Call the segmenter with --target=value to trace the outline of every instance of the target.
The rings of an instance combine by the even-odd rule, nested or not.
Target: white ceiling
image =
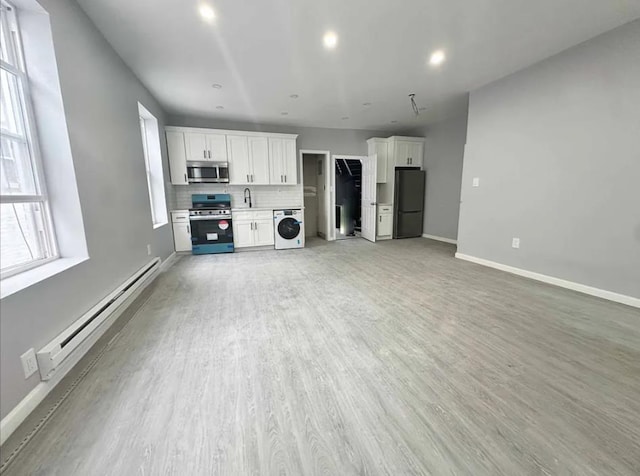
[[[206,0],[218,16],[211,25],[203,21],[198,12],[199,0],[77,0],[112,45],[169,113],[208,116],[213,118],[318,127],[391,130],[415,127],[450,115],[463,105],[465,93],[620,25],[640,17],[640,0]],[[444,65],[434,69],[427,64],[432,51],[442,48],[448,56]],[[337,49],[330,51],[323,48],[322,37],[327,30],[334,30],[339,37]],[[417,119],[411,111],[408,94],[414,92],[419,106],[426,108]],[[222,84],[222,89],[211,88],[213,83]],[[299,99],[290,99],[290,94],[299,94]]]

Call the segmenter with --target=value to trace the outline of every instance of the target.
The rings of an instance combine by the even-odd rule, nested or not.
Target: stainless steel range
[[[192,207],[190,211],[190,217],[192,248],[192,254],[203,254],[226,253],[234,251],[231,206],[231,198],[229,194],[193,194],[192,199]]]

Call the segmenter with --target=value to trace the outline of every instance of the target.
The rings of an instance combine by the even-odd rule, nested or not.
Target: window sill
[[[160,223],[152,225],[154,230],[159,228],[168,224],[168,221],[167,221]]]
[[[0,300],[29,287],[64,271],[89,259],[88,255],[83,257],[61,258],[4,279],[0,283]]]

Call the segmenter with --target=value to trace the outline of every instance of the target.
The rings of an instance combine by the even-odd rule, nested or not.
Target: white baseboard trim
[[[623,304],[638,308],[640,308],[640,299],[593,287],[538,273],[518,268],[492,261],[456,252],[455,257],[459,259],[471,262],[528,278],[554,285],[586,294]]]
[[[85,355],[91,348],[105,333],[122,314],[135,300],[149,284],[153,282],[160,272],[156,270],[156,274],[148,279],[122,303],[120,307],[99,325],[60,365],[48,380],[39,382],[35,388],[12,409],[0,422],[0,447],[11,435],[26,419],[45,398]],[[166,261],[171,260],[171,255]]]
[[[434,240],[452,244],[457,244],[457,240],[452,239],[433,235],[426,234],[422,234],[422,237]]]
[[[164,272],[168,270],[175,262],[177,258],[177,254],[174,250],[165,260],[163,260],[160,266],[160,272]]]

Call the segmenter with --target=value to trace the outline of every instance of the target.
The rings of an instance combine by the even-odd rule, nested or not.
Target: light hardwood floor
[[[7,470],[6,475],[402,475],[406,474],[523,475],[533,474],[640,475],[640,311],[454,259],[454,247],[420,238],[371,244],[359,239],[330,244],[313,239],[304,250],[254,252],[183,258],[160,279],[149,300],[112,343],[98,363]]]

